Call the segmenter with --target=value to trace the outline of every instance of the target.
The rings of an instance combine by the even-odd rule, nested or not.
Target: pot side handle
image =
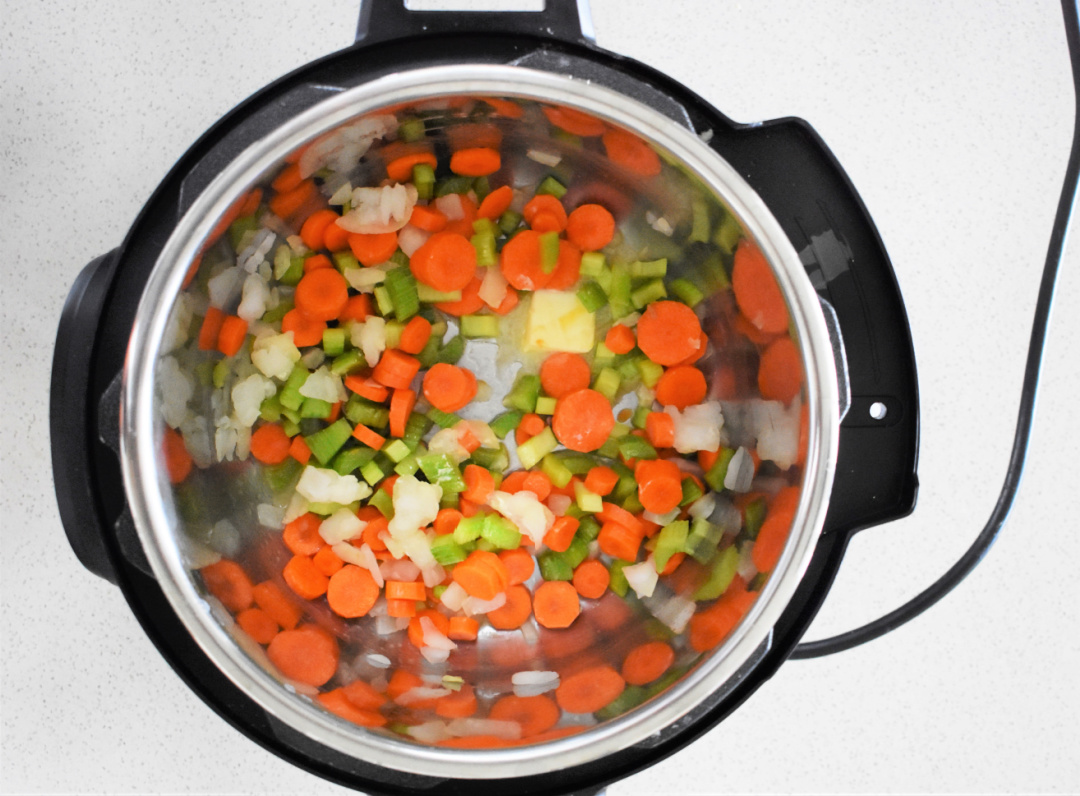
[[[115,585],[117,576],[106,546],[105,530],[100,524],[101,512],[98,505],[97,487],[93,478],[93,430],[96,426],[97,406],[92,406],[90,398],[91,363],[97,328],[116,258],[116,250],[92,260],[79,274],[70,290],[61,314],[52,366],[49,413],[51,457],[55,491],[64,531],[77,558],[87,569]]]
[[[545,0],[542,11],[412,11],[407,8],[407,0],[361,0],[356,37],[356,44],[371,44],[423,35],[462,33],[526,34],[572,42],[592,43],[595,37],[588,0]]]

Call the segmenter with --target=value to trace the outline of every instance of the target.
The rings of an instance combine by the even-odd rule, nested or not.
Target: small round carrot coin
[[[579,354],[563,352],[556,352],[547,357],[541,366],[540,371],[541,386],[548,395],[555,398],[560,398],[571,393],[589,386],[591,379],[591,372],[587,361]]]
[[[569,393],[558,400],[552,422],[552,429],[559,442],[569,449],[579,452],[591,452],[601,447],[608,438],[615,423],[611,405],[602,394],[594,390],[586,388]]]
[[[676,365],[698,351],[701,345],[701,327],[699,319],[691,308],[677,301],[664,300],[650,303],[637,324],[637,345],[650,360],[664,366]]]

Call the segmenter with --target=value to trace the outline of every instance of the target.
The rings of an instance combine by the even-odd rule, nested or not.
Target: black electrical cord
[[[1076,100],[1072,147],[1055,218],[1038,294],[1021,392],[1021,397],[1010,460],[1002,488],[990,518],[970,548],[940,579],[901,607],[863,626],[832,637],[798,644],[790,655],[791,659],[807,659],[825,656],[858,646],[888,633],[924,612],[951,591],[977,566],[1000,534],[1011,509],[1022,477],[1034,415],[1041,365],[1057,277],[1080,178],[1080,20],[1076,0],[1061,0]]]

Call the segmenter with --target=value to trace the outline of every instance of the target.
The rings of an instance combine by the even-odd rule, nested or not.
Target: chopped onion
[[[418,741],[425,743],[435,743],[455,737],[448,731],[446,722],[439,720],[432,720],[416,725],[407,728],[406,733],[411,737]]]
[[[348,396],[340,376],[333,373],[324,365],[319,367],[309,375],[299,389],[300,395],[309,398],[319,399],[331,404],[346,400]]]
[[[456,428],[439,429],[428,442],[428,453],[433,454],[445,454],[459,464],[469,458],[471,454],[460,442],[460,433]]]
[[[306,147],[298,162],[298,166],[301,178],[305,179],[327,165],[333,166],[335,171],[346,172],[352,169],[376,139],[383,138],[397,130],[397,120],[389,114],[384,114],[365,118],[356,122],[336,129]]]
[[[714,493],[708,492],[692,504],[687,510],[689,515],[694,519],[703,518],[708,518],[716,507],[716,499]]]
[[[398,245],[405,254],[410,257],[426,242],[432,233],[414,226],[410,224],[406,224],[398,233]]]
[[[188,330],[194,311],[194,301],[191,293],[180,293],[177,298],[171,311],[165,331],[162,338],[161,353],[166,354],[182,346],[188,340]]]
[[[222,310],[231,303],[240,290],[245,273],[242,269],[235,267],[229,267],[208,280],[207,287],[211,306]]]
[[[262,526],[273,529],[279,529],[283,527],[282,518],[284,514],[284,509],[280,507],[265,503],[260,503],[257,507],[257,519]]]
[[[486,268],[478,293],[479,298],[491,308],[498,308],[506,297],[508,290],[508,283],[499,267],[493,266]]]
[[[568,509],[573,504],[573,500],[570,496],[561,494],[552,494],[545,503],[556,516],[563,516]]]
[[[492,600],[482,600],[476,597],[468,596],[460,608],[469,616],[488,613],[502,607],[506,601],[506,592],[499,592]]]
[[[420,648],[420,654],[428,663],[435,664],[445,663],[448,659],[451,651],[427,646]]]
[[[237,420],[244,426],[249,427],[259,418],[263,401],[276,394],[277,388],[271,380],[256,372],[234,385],[231,391],[231,398]]]
[[[416,534],[419,529],[431,524],[438,514],[443,494],[442,488],[437,484],[422,482],[414,476],[406,475],[398,478],[393,487],[393,496],[394,516],[389,522],[388,529],[392,537],[401,537],[406,534]],[[420,534],[424,546],[430,555],[430,549],[424,536]],[[424,562],[416,561],[419,566],[424,566]]]
[[[294,492],[286,509],[283,518],[283,523],[288,523],[307,513],[309,501],[298,492]]]
[[[365,483],[360,483],[354,475],[340,475],[335,470],[319,468],[309,465],[304,470],[296,486],[297,493],[312,502],[338,503],[344,505],[365,499],[371,495],[371,488]]]
[[[160,359],[156,375],[162,417],[166,424],[173,428],[178,428],[186,422],[189,413],[187,405],[194,392],[194,384],[191,378],[181,369],[177,359],[171,355]]]
[[[384,615],[376,617],[375,622],[375,633],[380,636],[389,635],[404,629],[407,625],[403,627],[396,617],[392,617]]]
[[[341,508],[336,511],[319,525],[318,533],[327,544],[332,545],[357,537],[363,530],[367,523],[359,519],[355,512],[347,508]]]
[[[370,653],[365,656],[366,663],[378,669],[387,669],[392,665],[392,661],[384,655],[376,653]]]
[[[300,362],[304,365],[307,370],[312,371],[322,366],[326,359],[325,351],[320,346],[312,346],[302,356]]]
[[[445,215],[449,221],[455,221],[465,219],[465,211],[460,194],[452,193],[435,199],[434,203],[437,209]]]
[[[758,571],[753,561],[752,554],[753,542],[746,542],[740,547],[739,552],[740,556],[736,571],[743,580],[748,583],[755,577]]]
[[[242,542],[239,531],[228,519],[221,519],[212,526],[206,540],[208,545],[217,552],[226,557],[233,557],[239,552]]]
[[[658,575],[652,555],[650,554],[647,560],[630,566],[624,567],[622,571],[627,581],[640,598],[651,596],[658,582]]]
[[[270,291],[267,284],[258,273],[252,273],[243,281],[241,301],[236,311],[236,315],[251,324],[260,319],[266,312],[270,298]]]
[[[455,736],[490,735],[509,740],[516,740],[521,738],[521,726],[518,722],[501,720],[473,718],[456,718],[448,724],[448,731]]]
[[[469,598],[468,594],[460,584],[454,581],[444,590],[440,599],[443,605],[452,611],[460,611],[465,600]]]
[[[772,461],[782,470],[788,470],[798,459],[798,447],[801,407],[800,401],[794,400],[789,408],[776,401],[761,401],[755,415],[757,446],[757,452],[761,459]]]
[[[665,526],[676,520],[681,513],[681,508],[677,507],[662,515],[647,511],[643,512],[643,518],[661,526]]]
[[[353,323],[350,332],[350,338],[352,345],[361,349],[369,366],[374,367],[378,362],[386,346],[386,337],[385,320],[378,316],[370,315],[363,323]]]
[[[386,277],[386,271],[377,267],[351,267],[345,269],[342,273],[351,287],[362,293],[372,293],[377,285],[385,281]]]
[[[697,451],[717,451],[720,447],[720,431],[724,424],[724,417],[719,402],[709,401],[700,404],[689,406],[682,411],[672,406],[665,407],[664,411],[672,417],[674,428],[674,448],[681,453],[689,453]]]
[[[334,191],[328,200],[328,204],[334,206],[341,206],[350,201],[353,189],[351,183],[346,181]]]
[[[407,690],[393,700],[400,705],[406,706],[416,702],[442,698],[451,694],[451,691],[440,686],[436,687],[428,686],[416,686]]]
[[[290,375],[294,366],[301,358],[301,354],[293,341],[294,332],[290,331],[282,334],[263,335],[256,338],[252,346],[251,361],[264,375],[283,381]]]
[[[375,556],[373,551],[367,543],[363,543],[359,548],[353,548],[357,553],[356,559],[353,563],[368,570],[372,576],[377,586],[382,587],[385,582],[379,567],[379,562]],[[333,550],[337,551],[337,545]]]
[[[529,149],[525,155],[533,161],[549,167],[554,167],[558,165],[562,159],[561,155],[546,152],[534,149]]]
[[[270,229],[265,227],[255,233],[249,245],[237,254],[238,267],[250,274],[254,274],[259,267],[265,260],[275,241],[275,233]]]
[[[456,649],[458,645],[439,630],[435,625],[432,619],[427,616],[421,616],[419,624],[423,633],[422,637],[424,645],[437,649],[451,650]]]
[[[553,690],[559,686],[560,678],[557,672],[551,671],[524,671],[514,673],[511,678],[514,694],[520,697],[535,696]]]
[[[751,455],[745,447],[739,447],[728,464],[728,468],[724,480],[724,488],[736,493],[745,493],[750,489],[754,474],[754,463]]]
[[[379,568],[385,580],[405,581],[408,582],[414,581],[420,574],[420,569],[412,561],[403,558],[384,561],[381,563]]]
[[[428,588],[433,588],[443,582],[446,577],[446,570],[436,562],[422,568],[421,572],[421,576],[424,583]]]
[[[336,221],[337,225],[350,232],[366,234],[383,234],[400,230],[407,224],[418,197],[417,189],[412,183],[406,185],[398,184],[376,187],[363,187],[354,189],[352,195],[352,209]]]
[[[696,602],[682,595],[675,595],[660,606],[653,613],[657,620],[663,623],[676,634],[683,632],[696,611]]]
[[[465,419],[456,424],[453,428],[461,435],[467,430],[477,439],[482,447],[492,449],[498,449],[501,444],[500,440],[487,422],[477,419]],[[482,385],[485,383],[481,382],[478,384]]]
[[[554,514],[529,491],[521,491],[513,494],[495,490],[488,499],[488,505],[508,519],[523,533],[530,538],[535,546],[542,544],[544,536],[554,523]]]

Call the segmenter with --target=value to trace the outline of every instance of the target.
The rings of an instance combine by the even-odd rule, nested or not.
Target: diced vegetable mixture
[[[356,121],[308,145],[233,207],[204,247],[177,302],[159,370],[164,456],[190,558],[222,619],[296,691],[350,722],[428,743],[465,748],[533,743],[573,733],[634,708],[674,683],[729,634],[749,609],[783,549],[798,501],[806,422],[801,364],[784,301],[763,256],[719,203],[640,138],[577,110],[522,101],[464,99]],[[522,126],[549,131],[544,148],[528,147],[512,132]]]

